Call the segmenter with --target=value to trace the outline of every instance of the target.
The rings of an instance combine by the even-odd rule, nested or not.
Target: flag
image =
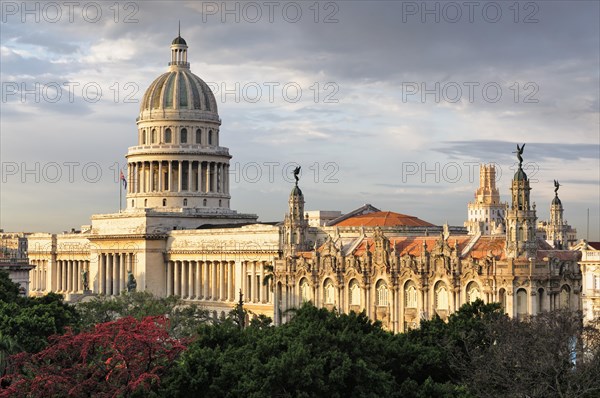
[[[127,181],[121,169],[120,174],[120,181],[121,181],[123,185],[123,189],[126,189],[127,187]]]

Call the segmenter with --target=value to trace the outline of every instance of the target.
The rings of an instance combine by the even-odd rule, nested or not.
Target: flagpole
[[[121,186],[122,182],[120,178],[118,183],[119,195],[119,213],[121,213],[122,207],[122,188]]]

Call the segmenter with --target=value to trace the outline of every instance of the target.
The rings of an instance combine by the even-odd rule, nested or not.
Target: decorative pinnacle
[[[520,148],[518,144],[517,145],[517,151],[513,151],[513,153],[517,153],[517,157],[519,161],[519,168],[522,168],[522,164],[523,160],[522,155],[524,150],[525,144],[525,142]]]
[[[301,166],[298,166],[294,169],[293,173],[295,180],[295,185],[297,186],[299,181],[299,177]]]
[[[182,37],[180,35],[180,19],[178,22],[178,37]]]
[[[557,195],[557,191],[559,190],[560,184],[557,180],[554,180],[554,184],[555,188],[554,190],[556,197]]]

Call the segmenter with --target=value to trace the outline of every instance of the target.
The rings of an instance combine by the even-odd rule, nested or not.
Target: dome
[[[218,120],[218,113],[216,101],[214,95],[208,85],[201,79],[187,69],[183,68],[177,68],[161,75],[150,84],[143,97],[141,104],[140,112],[158,110],[198,110],[212,113]]]
[[[519,167],[519,168],[515,174],[513,180],[516,181],[527,181],[527,176],[521,167]]]
[[[186,41],[180,36],[178,36],[172,41],[172,45],[187,45]]]
[[[290,196],[303,196],[303,194],[300,188],[296,185],[295,185],[291,192]]]
[[[562,204],[559,198],[557,197],[559,196],[555,196],[553,199],[551,204],[554,205],[562,205]]]

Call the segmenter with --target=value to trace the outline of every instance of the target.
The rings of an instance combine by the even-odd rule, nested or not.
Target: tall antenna
[[[587,212],[587,224],[586,237],[586,241],[590,242],[589,241],[589,222],[590,214],[590,210],[588,207]]]

